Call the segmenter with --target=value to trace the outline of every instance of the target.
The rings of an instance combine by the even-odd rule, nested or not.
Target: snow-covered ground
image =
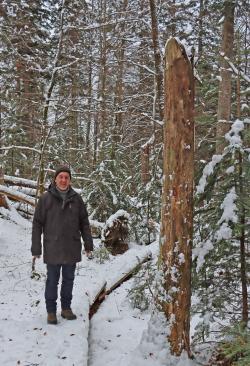
[[[101,366],[106,365],[110,366],[125,365],[131,365],[127,362],[127,358],[139,343],[143,330],[147,327],[147,323],[149,319],[149,314],[143,314],[139,311],[135,309],[132,309],[127,298],[127,292],[131,287],[132,279],[131,279],[111,293],[91,320],[90,339],[90,359],[89,366]]]
[[[0,218],[0,347],[0,365],[42,365],[50,366],[63,365],[70,366],[97,365],[105,359],[108,365],[115,365],[120,358],[138,345],[140,341],[141,334],[147,325],[148,317],[143,315],[131,308],[126,295],[131,282],[126,283],[108,296],[96,315],[92,319],[92,324],[90,332],[90,342],[88,342],[89,333],[89,305],[104,282],[107,282],[107,288],[111,288],[121,273],[126,272],[133,262],[137,262],[139,257],[148,253],[148,249],[139,248],[133,248],[123,256],[113,257],[105,264],[99,264],[95,260],[90,261],[84,257],[82,261],[77,267],[72,308],[79,318],[75,321],[67,321],[60,317],[60,306],[58,310],[58,326],[46,324],[46,313],[44,301],[44,293],[46,268],[41,259],[36,261],[35,276],[32,276],[30,247],[31,231],[31,224],[13,211],[10,216],[12,220],[7,220]]]
[[[30,243],[31,229],[28,221],[25,226],[0,219],[0,314],[0,365],[42,365],[46,366],[67,365],[84,365],[83,360],[87,360],[88,351],[87,340],[89,324],[88,315],[89,306],[88,297],[81,289],[81,285],[78,277],[76,282],[74,304],[74,308],[78,316],[78,321],[68,322],[60,318],[58,326],[51,326],[46,324],[46,314],[44,302],[45,267],[41,262],[37,262],[36,271],[40,277],[31,278],[31,264]]]
[[[147,312],[141,312],[131,307],[127,294],[132,285],[132,279],[124,283],[106,297],[95,315],[89,320],[89,307],[105,282],[107,290],[112,288],[115,282],[131,269],[139,261],[148,256],[150,252],[155,256],[159,250],[156,242],[147,248],[133,245],[125,254],[111,258],[107,261],[101,264],[95,259],[91,261],[83,256],[83,261],[77,265],[72,307],[78,318],[74,321],[63,320],[60,315],[60,304],[58,308],[58,322],[56,326],[47,324],[44,297],[46,267],[41,260],[36,261],[35,275],[32,276],[30,247],[31,235],[31,223],[20,217],[14,209],[9,214],[12,220],[0,219],[0,365],[53,366],[100,366],[104,364],[108,366],[161,366],[166,365],[173,366],[187,366],[195,364],[184,356],[180,359],[171,358],[166,347],[166,327],[163,319],[155,318]]]

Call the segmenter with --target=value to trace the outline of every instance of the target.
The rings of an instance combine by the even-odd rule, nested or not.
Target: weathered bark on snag
[[[3,207],[7,209],[8,207],[7,201],[6,200],[5,195],[0,192],[0,207]],[[0,185],[4,185],[4,176],[2,167],[0,165]]]
[[[191,277],[191,260],[193,225],[193,183],[194,161],[194,88],[192,67],[184,48],[175,38],[171,38],[166,44],[165,88],[164,151],[163,172],[164,176],[161,221],[161,262],[164,272],[164,286],[169,297],[169,302],[164,302],[163,307],[167,318],[170,322],[170,331],[169,340],[172,354],[180,355],[184,349],[190,354],[190,343],[189,339],[190,327]]]
[[[221,69],[220,73],[221,79],[219,87],[218,106],[218,120],[216,128],[216,151],[218,154],[222,153],[226,145],[226,142],[224,136],[229,131],[231,127],[230,123],[231,107],[231,101],[232,87],[231,82],[232,76],[232,72],[229,68],[228,64],[224,57],[221,57],[220,65]],[[224,20],[222,34],[222,45],[221,50],[226,57],[231,61],[233,56],[234,32],[234,16],[235,2],[230,0],[226,0],[224,3]]]

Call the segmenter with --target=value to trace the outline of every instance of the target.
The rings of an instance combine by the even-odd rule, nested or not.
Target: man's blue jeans
[[[71,308],[71,304],[73,287],[75,272],[76,264],[71,265],[71,264],[62,264],[55,265],[47,264],[47,277],[45,290],[45,294],[46,308],[48,313],[56,313],[57,305],[58,290],[58,286],[60,274],[62,268],[62,280],[60,296],[61,296],[61,309],[63,310]]]

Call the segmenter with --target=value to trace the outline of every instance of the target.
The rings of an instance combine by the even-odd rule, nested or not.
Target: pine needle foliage
[[[241,320],[242,305],[241,282],[241,238],[244,234],[244,246],[247,251],[249,236],[249,219],[250,215],[249,206],[249,153],[245,143],[248,132],[247,128],[243,129],[243,121],[236,121],[227,137],[229,144],[221,155],[214,156],[204,169],[199,185],[202,186],[202,179],[204,178],[202,190],[197,188],[196,214],[195,219],[195,234],[193,254],[194,258],[193,288],[200,301],[193,306],[193,313],[202,313],[202,321],[197,327],[196,337],[204,341],[209,334],[209,325],[217,318],[235,322]],[[249,271],[249,264],[246,260],[246,276]]]
[[[226,328],[226,338],[229,338],[229,340],[223,341],[220,346],[222,353],[227,360],[231,361],[233,366],[250,366],[250,332],[249,328],[238,322],[238,324],[230,328]]]
[[[134,279],[133,285],[128,292],[128,297],[132,307],[139,309],[143,311],[147,310],[154,300],[154,291],[155,283],[154,285],[156,270],[156,266],[151,262],[147,262],[149,263],[144,264],[140,270],[135,274]]]
[[[94,250],[93,254],[93,258],[100,264],[102,264],[110,260],[110,253],[107,248],[102,245],[100,247]]]

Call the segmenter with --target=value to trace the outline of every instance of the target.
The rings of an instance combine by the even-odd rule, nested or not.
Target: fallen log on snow
[[[27,195],[2,185],[0,185],[0,195],[5,195],[11,199],[15,201],[17,201],[25,203],[30,205],[34,207],[35,205],[35,199]]]
[[[6,175],[4,175],[4,183],[7,184],[18,186],[26,187],[36,189],[37,187],[37,182],[35,181],[23,178]]]
[[[109,287],[106,291],[106,295],[110,294],[112,291],[118,287],[124,282],[129,279],[133,276],[133,274],[137,273],[138,270],[142,264],[150,260],[151,259],[151,255],[147,255],[146,257],[141,260],[138,257],[138,262],[137,264],[133,266],[133,268],[128,271],[129,272],[123,274],[121,278],[120,278]]]
[[[31,188],[32,189],[37,190],[37,181],[27,179],[19,177],[4,175],[4,180],[1,184],[3,185],[3,183],[8,185],[15,186]],[[76,192],[80,194],[82,193],[82,189],[72,187]],[[48,180],[44,185],[44,186],[45,191],[48,187],[50,183]]]
[[[113,277],[105,279],[105,283],[101,282],[99,288],[98,286],[96,290],[96,295],[91,294],[92,302],[90,299],[90,303],[89,318],[90,318],[96,313],[99,307],[104,300],[106,296],[107,296],[124,282],[133,276],[137,272],[141,265],[152,258],[152,254],[150,250],[146,249],[141,251],[141,253],[136,250],[131,249],[125,253],[117,257],[116,261],[112,263],[112,266],[115,262],[115,268],[114,272],[117,272]]]
[[[89,319],[96,313],[101,303],[102,303],[106,296],[106,282],[104,282],[102,286],[102,287],[99,288],[98,291],[95,296],[94,299],[90,300],[89,315]]]

